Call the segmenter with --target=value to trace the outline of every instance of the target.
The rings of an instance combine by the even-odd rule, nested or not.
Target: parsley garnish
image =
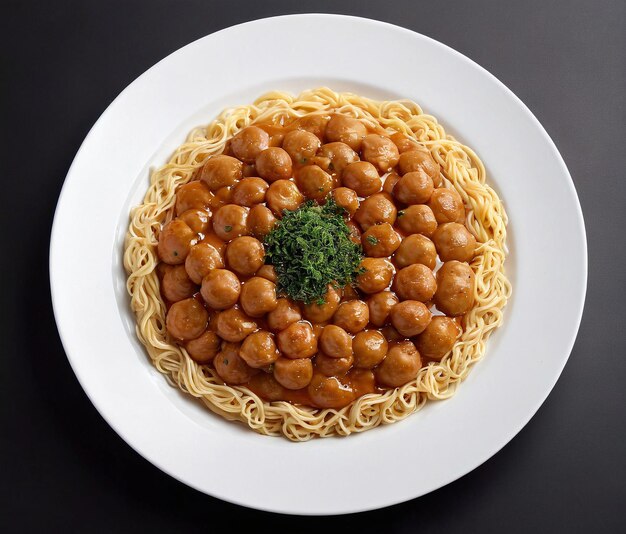
[[[224,227],[224,231],[226,232],[230,232],[232,229],[233,228],[232,225],[225,225]]]
[[[400,210],[399,212],[398,210],[397,217],[400,217],[404,215],[404,211]]]
[[[376,245],[378,244],[378,240],[375,236],[371,235],[367,235],[366,240],[372,245]]]

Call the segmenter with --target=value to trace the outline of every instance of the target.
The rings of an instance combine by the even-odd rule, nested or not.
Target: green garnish
[[[400,210],[399,212],[398,210],[397,217],[400,217],[404,215],[404,211]]]
[[[232,230],[232,226],[230,225],[225,225],[224,227],[224,231],[226,232],[230,232]]]
[[[324,191],[324,187],[319,187],[318,190],[318,192],[322,192]]]
[[[378,240],[375,236],[371,235],[367,235],[366,240],[372,245],[376,245],[378,244]]]
[[[283,217],[265,238],[266,262],[274,266],[277,276],[277,288],[279,293],[298,301],[323,303],[328,283],[340,288],[351,283],[359,272],[359,264],[362,258],[362,248],[350,240],[350,230],[343,217],[345,210],[336,204],[333,198],[329,198],[323,206],[316,205],[314,201],[308,201],[294,211],[285,210]]]

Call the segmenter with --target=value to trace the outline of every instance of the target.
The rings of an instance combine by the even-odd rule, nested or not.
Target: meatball
[[[435,187],[439,187],[441,184],[440,167],[428,151],[419,149],[420,150],[413,150],[402,153],[399,158],[398,165],[401,175],[422,170],[433,180]]]
[[[225,155],[219,155],[211,157],[206,161],[201,169],[199,176],[202,181],[206,184],[211,191],[215,191],[221,188],[233,185],[242,178],[242,172],[243,166],[242,162],[235,158]]]
[[[247,225],[248,209],[244,207],[233,204],[227,204],[219,209],[215,214],[213,218],[213,230],[221,240],[227,241],[243,235],[248,235],[249,231]]]
[[[346,223],[349,231],[348,237],[349,237],[351,241],[357,245],[361,245],[362,232],[358,224],[351,220]]]
[[[437,291],[434,296],[434,302],[437,308],[448,316],[457,316],[462,315],[469,311],[472,307],[474,302],[474,295],[475,277],[474,273],[468,264],[454,260],[444,263],[437,273]]]
[[[222,258],[225,252],[226,247],[226,243],[220,238],[210,229],[204,236],[200,243],[206,243],[212,246],[217,250]]]
[[[434,316],[429,324],[426,328],[418,337],[416,341],[416,345],[421,355],[426,358],[439,361],[450,351],[462,332],[461,328],[454,319],[443,316]]]
[[[346,166],[359,160],[358,155],[350,146],[341,142],[332,142],[322,146],[320,149],[319,154],[322,158],[327,158],[329,161],[328,169],[332,172],[336,172],[341,175]]]
[[[201,294],[206,303],[212,308],[218,310],[230,308],[237,303],[241,290],[241,285],[237,276],[231,271],[223,269],[214,269],[207,274],[202,281]]]
[[[283,330],[293,323],[300,321],[302,317],[300,311],[298,304],[287,298],[279,298],[277,301],[277,305],[273,310],[269,312],[266,319],[269,327],[272,331],[277,332]]]
[[[365,258],[361,261],[360,265],[365,271],[357,276],[356,282],[359,289],[366,293],[377,293],[387,288],[390,283],[394,273],[393,267],[388,260],[381,258]]]
[[[369,321],[369,309],[366,303],[360,300],[349,300],[341,303],[338,308],[333,317],[333,323],[348,332],[353,334],[363,330]],[[328,351],[327,354],[331,355]]]
[[[354,337],[353,344],[354,366],[363,369],[372,369],[378,365],[386,356],[388,349],[388,342],[382,333],[376,330],[369,330],[360,332]]]
[[[438,223],[441,224],[448,222],[452,222],[463,223],[465,219],[465,210],[462,199],[458,192],[454,189],[450,189],[441,187],[434,190],[428,202],[429,206],[433,212]]]
[[[399,179],[393,191],[394,197],[400,202],[411,205],[414,204],[422,204],[428,202],[434,190],[433,181],[423,170],[413,172],[409,172]]]
[[[271,184],[267,192],[266,197],[267,205],[277,217],[282,217],[283,210],[288,210],[292,211],[298,208],[304,199],[294,182],[287,180],[278,180]]]
[[[437,284],[435,278],[431,269],[421,264],[413,264],[398,271],[394,280],[394,288],[396,293],[401,300],[416,300],[422,302],[427,302],[431,300],[437,289]]]
[[[248,177],[243,179],[235,185],[232,191],[232,202],[241,206],[251,207],[252,206],[264,202],[266,192],[269,186],[265,180],[257,177]]]
[[[387,223],[378,225],[370,226],[362,236],[361,241],[365,255],[371,257],[387,257],[392,255],[400,245],[401,241],[400,237],[395,231],[391,225]]]
[[[324,301],[321,305],[315,301],[304,306],[304,317],[308,320],[315,323],[320,323],[328,321],[333,316],[339,305],[341,297],[337,290],[330,285],[329,285],[326,293],[324,297]]]
[[[320,139],[313,133],[303,130],[293,130],[285,135],[282,145],[283,149],[287,152],[293,162],[297,164],[303,165],[308,163],[310,159],[314,157],[321,145]]]
[[[179,187],[176,192],[176,214],[179,215],[191,209],[205,209],[213,204],[213,195],[204,182],[198,181],[191,181]]]
[[[393,344],[389,349],[385,358],[375,371],[376,379],[381,385],[391,387],[399,387],[416,378],[421,368],[421,357],[414,344],[409,341],[404,341]]]
[[[388,172],[397,165],[399,158],[399,152],[397,147],[389,137],[384,136],[377,134],[369,134],[363,140],[361,148],[362,158],[371,163],[381,172]]]
[[[326,355],[333,358],[347,358],[351,356],[352,352],[352,337],[342,328],[335,325],[326,325],[323,329],[322,333],[319,339],[319,346]]]
[[[368,197],[361,204],[354,217],[354,218],[360,225],[363,230],[367,230],[371,226],[384,223],[388,223],[393,225],[396,220],[397,214],[397,210],[393,202],[383,194],[379,193]]]
[[[241,305],[246,313],[253,317],[260,317],[275,309],[277,305],[276,290],[275,284],[264,278],[258,277],[253,277],[244,283],[241,291],[240,300]]]
[[[359,206],[359,202],[357,194],[355,191],[347,187],[340,187],[332,190],[332,196],[336,204],[346,210],[347,214],[351,217],[355,214]]]
[[[410,206],[398,213],[397,224],[401,231],[407,234],[413,234],[418,233],[430,237],[435,231],[437,227],[437,223],[432,210],[426,205],[420,204]]]
[[[346,144],[352,149],[356,151],[360,150],[363,141],[367,133],[367,129],[363,123],[357,119],[340,114],[334,114],[331,118],[326,127],[326,138],[332,142],[341,142]]]
[[[277,337],[280,350],[284,355],[292,359],[301,358],[307,358],[313,356],[317,351],[317,339],[310,324],[302,321],[290,324],[287,328],[278,333]]]
[[[217,334],[224,340],[235,343],[241,341],[257,329],[257,325],[255,321],[244,313],[242,310],[233,307],[219,313],[216,320],[216,326]]]
[[[233,153],[237,158],[247,163],[254,163],[258,155],[264,150],[268,148],[270,139],[268,133],[256,126],[248,126],[237,133],[231,140],[230,146]]]
[[[161,260],[168,264],[174,265],[183,263],[196,239],[197,236],[186,223],[178,219],[174,219],[165,225],[160,232],[158,244],[158,254]]]
[[[389,322],[389,314],[392,307],[399,302],[397,297],[392,291],[381,291],[380,293],[376,293],[367,300],[369,311],[370,322],[374,325],[379,327],[383,326]]]
[[[285,389],[275,378],[273,374],[264,373],[263,372],[257,374],[251,378],[247,385],[251,390],[263,399],[269,402],[283,400],[285,397]]]
[[[413,300],[406,300],[397,304],[391,309],[390,316],[392,324],[397,331],[402,335],[406,337],[412,337],[422,333],[431,320],[432,314],[428,308],[421,302]]]
[[[310,358],[299,358],[293,359],[281,357],[274,364],[273,374],[276,381],[284,387],[290,390],[297,390],[306,387],[311,381],[313,374],[313,366]]]
[[[212,246],[206,243],[200,243],[192,247],[185,261],[185,268],[189,276],[195,284],[200,284],[205,276],[213,269],[219,269],[225,267],[222,258],[218,251]]]
[[[239,354],[250,367],[257,368],[262,368],[267,366],[274,362],[278,359],[279,355],[273,335],[266,331],[257,331],[247,336],[240,347]]]
[[[214,366],[217,373],[221,379],[228,384],[235,385],[245,384],[259,371],[249,366],[239,354],[240,343],[223,343],[220,351],[216,356],[214,360]]]
[[[343,185],[354,190],[360,197],[367,197],[380,191],[382,186],[382,182],[376,169],[373,164],[366,161],[355,161],[344,168],[342,174],[342,181]]]
[[[320,140],[324,141],[326,127],[330,119],[330,116],[323,114],[309,114],[303,117],[302,117],[296,121],[295,125],[298,130],[302,130],[310,132],[317,136]]]
[[[388,195],[393,196],[394,189],[401,177],[395,172],[390,172],[386,177],[384,182],[382,191]]]
[[[295,181],[298,187],[304,196],[311,199],[324,199],[332,189],[332,179],[329,174],[316,165],[309,165],[301,168],[297,173]]]
[[[250,209],[248,216],[247,223],[251,233],[258,237],[263,237],[271,232],[277,220],[271,210],[265,206],[257,205]]]
[[[343,376],[351,369],[354,359],[351,353],[348,357],[342,357],[338,358],[329,356],[322,353],[318,353],[315,358],[315,366],[316,370],[327,376]]]
[[[269,182],[288,179],[292,176],[292,162],[287,152],[281,148],[277,147],[270,147],[259,154],[256,159],[256,168],[259,175]]]
[[[420,149],[420,146],[418,142],[412,138],[402,133],[398,132],[391,135],[391,139],[395,144],[400,154],[408,151],[413,150]]]
[[[397,268],[403,268],[416,263],[422,264],[428,267],[429,269],[434,270],[436,266],[437,252],[434,243],[426,237],[420,234],[412,234],[403,239],[395,254],[394,259]]]
[[[226,251],[226,258],[229,268],[242,275],[253,275],[260,269],[264,262],[265,254],[263,244],[258,240],[252,237],[246,236],[234,238],[228,245]]]
[[[272,265],[267,264],[261,266],[256,273],[256,275],[266,279],[274,283],[278,282],[277,281],[277,275],[275,270]]]
[[[314,374],[308,386],[307,390],[311,399],[315,405],[321,408],[330,408],[337,409],[345,407],[353,400],[355,395],[352,387],[346,384],[342,384],[336,377],[327,377],[320,373]]]
[[[170,308],[167,314],[166,321],[166,327],[171,336],[178,339],[187,340],[197,338],[205,331],[208,321],[208,311],[193,297],[174,303]]]
[[[210,215],[206,210],[193,208],[181,213],[178,218],[188,225],[195,234],[205,234],[210,227]]]
[[[183,265],[177,265],[166,271],[163,277],[161,286],[163,295],[169,302],[176,302],[191,297],[197,291],[197,287],[189,277]]]
[[[464,261],[470,261],[474,256],[476,245],[476,239],[467,229],[464,225],[452,222],[450,223],[445,223],[439,226],[433,235],[433,241],[440,258],[444,262],[453,260]]]
[[[217,335],[217,334],[207,329],[200,337],[191,340],[186,343],[185,347],[190,357],[199,364],[206,364],[212,361],[219,351],[221,343],[221,339]]]

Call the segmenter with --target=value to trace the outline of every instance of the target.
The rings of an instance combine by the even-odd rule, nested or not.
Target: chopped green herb
[[[379,241],[378,240],[375,236],[371,235],[367,235],[366,240],[372,245],[377,245]]]
[[[174,256],[178,256],[178,253],[175,249],[173,252]]]
[[[318,192],[322,192],[324,191],[324,187],[319,187],[318,190]]]
[[[400,210],[399,212],[398,210],[397,217],[399,217],[403,216],[405,212],[403,210]]]
[[[226,232],[230,232],[232,229],[233,228],[232,225],[225,225],[224,227],[224,231]]]
[[[229,364],[229,360],[228,359],[224,359],[223,362],[224,365],[228,365]]]
[[[300,160],[301,165],[302,164],[305,164],[307,162],[307,158],[306,157],[302,157]]]

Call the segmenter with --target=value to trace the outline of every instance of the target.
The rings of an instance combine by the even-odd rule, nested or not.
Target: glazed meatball
[[[400,202],[411,205],[414,204],[422,204],[428,202],[434,190],[433,181],[423,170],[413,172],[409,172],[399,179],[393,191],[394,197]]]
[[[192,246],[197,238],[197,236],[186,223],[178,219],[174,219],[165,225],[160,232],[158,246],[158,255],[163,262],[173,265],[180,264],[184,262]]]
[[[248,235],[249,231],[247,226],[248,210],[247,208],[233,204],[228,204],[218,209],[213,218],[213,230],[221,240],[227,241],[243,235]]]
[[[241,291],[240,300],[241,305],[246,313],[252,317],[260,317],[275,309],[277,305],[276,288],[275,284],[264,278],[258,277],[253,277],[244,283]]]
[[[206,364],[212,361],[219,351],[221,343],[221,339],[217,335],[217,334],[207,329],[200,337],[191,340],[186,343],[185,347],[190,357],[199,364]]]
[[[416,300],[422,302],[427,302],[431,300],[437,288],[437,284],[435,278],[431,269],[421,264],[413,264],[398,271],[394,280],[394,288],[396,293],[401,300]]]
[[[247,336],[240,347],[239,354],[250,367],[257,368],[262,368],[267,366],[274,362],[278,359],[279,355],[273,335],[266,331],[257,331]]]
[[[434,316],[430,323],[422,333],[417,338],[416,345],[420,353],[423,357],[438,361],[440,361],[452,348],[462,332],[461,328],[454,319],[443,316]]]
[[[366,330],[358,333],[354,338],[353,343],[354,367],[365,369],[372,369],[378,365],[386,356],[388,349],[388,343],[383,334],[376,330]]]
[[[347,358],[351,356],[352,352],[352,337],[342,328],[335,325],[326,325],[323,330],[319,339],[319,346],[326,355],[333,358]]]
[[[362,232],[358,224],[351,220],[346,223],[348,228],[349,232],[348,236],[352,242],[358,245],[361,245]]]
[[[333,317],[333,323],[348,332],[353,334],[363,330],[369,321],[369,309],[366,303],[360,300],[349,300],[341,303],[338,308]],[[327,354],[331,355],[328,351]]]
[[[324,199],[332,189],[332,179],[329,174],[316,165],[309,165],[301,168],[297,173],[295,181],[298,187],[304,196],[310,199]]]
[[[362,236],[361,241],[365,255],[371,257],[387,257],[392,255],[400,245],[401,241],[400,237],[395,231],[391,225],[387,223],[378,225],[370,226]]]
[[[265,206],[257,205],[250,209],[248,216],[247,223],[251,233],[255,236],[262,237],[270,233],[276,223],[277,220],[271,210]]]
[[[371,163],[381,172],[388,172],[397,165],[400,155],[397,147],[389,137],[384,136],[377,134],[369,134],[363,140],[361,148],[362,158]]]
[[[317,136],[320,140],[324,141],[326,127],[330,119],[330,116],[322,114],[309,114],[299,119],[295,124],[297,129],[310,132]]]
[[[437,223],[432,210],[426,205],[421,204],[410,206],[399,212],[397,220],[397,225],[400,230],[406,234],[413,234],[418,233],[430,237],[435,231],[437,227]]]
[[[281,148],[277,147],[270,147],[259,154],[256,159],[256,168],[259,175],[269,182],[273,182],[277,180],[289,179],[292,175],[292,162],[287,152]]]
[[[183,265],[177,265],[166,271],[163,277],[161,286],[163,295],[169,302],[175,302],[189,298],[197,291],[197,287],[189,277]]]
[[[328,321],[333,316],[339,305],[341,297],[337,290],[336,290],[330,284],[324,297],[324,301],[321,305],[315,301],[304,306],[304,317],[308,320],[315,323],[320,323]]]
[[[268,133],[256,126],[249,126],[238,132],[231,140],[231,149],[234,155],[239,159],[247,163],[254,163],[256,158],[260,153],[269,147],[270,138]]]
[[[335,377],[327,377],[320,373],[314,374],[308,386],[307,390],[311,399],[315,405],[321,408],[329,408],[338,409],[347,406],[354,398],[354,391],[349,385],[343,384]]]
[[[440,166],[432,157],[426,149],[420,150],[413,150],[402,153],[399,158],[398,165],[401,175],[422,170],[433,180],[435,187],[441,186]]]
[[[216,330],[218,335],[224,340],[235,343],[241,341],[257,329],[257,325],[255,321],[238,308],[231,308],[219,313],[216,320]]]
[[[396,220],[397,214],[397,210],[393,202],[385,195],[380,193],[370,196],[362,202],[354,217],[364,231],[371,226],[384,223],[388,223],[393,225]]]
[[[235,305],[238,301],[241,290],[241,285],[237,276],[231,271],[223,269],[214,269],[207,274],[202,281],[201,294],[206,303],[212,308],[218,310],[226,309]]]
[[[390,316],[392,324],[400,334],[406,337],[412,337],[422,333],[431,320],[432,315],[429,309],[421,302],[413,300],[406,300],[397,304],[391,309]]]
[[[369,311],[370,322],[376,326],[381,327],[389,322],[389,315],[392,307],[399,302],[397,297],[392,291],[382,291],[373,295],[367,300]]]
[[[421,357],[414,344],[408,340],[391,345],[385,358],[377,368],[375,374],[378,382],[383,385],[390,387],[399,387],[416,378],[421,368]]]
[[[233,239],[228,245],[226,251],[226,258],[229,268],[242,275],[253,275],[260,269],[264,262],[265,254],[263,244],[258,240],[252,237],[247,236],[244,236]]]
[[[221,239],[210,229],[204,236],[201,242],[206,243],[212,246],[217,250],[222,258],[225,252],[226,247],[226,243]]]
[[[251,207],[252,206],[264,202],[266,192],[269,186],[265,180],[257,177],[247,177],[238,182],[234,187],[232,193],[232,202],[241,206]]]
[[[348,357],[342,357],[338,358],[329,356],[322,353],[318,353],[315,358],[315,366],[316,370],[327,376],[343,376],[351,369],[354,359],[351,353]]]
[[[344,169],[350,164],[359,160],[357,153],[348,145],[341,142],[333,142],[324,145],[320,148],[319,155],[323,158],[327,158],[329,161],[328,169],[332,172],[336,172],[341,175]]]
[[[449,316],[457,316],[462,315],[469,311],[472,307],[474,302],[474,295],[475,277],[474,273],[468,264],[453,260],[449,262],[444,263],[437,273],[437,291],[434,297],[435,304],[439,310]]]
[[[429,206],[433,212],[438,223],[441,224],[448,222],[452,222],[463,223],[465,219],[465,210],[462,199],[458,192],[454,189],[442,188],[436,188],[433,192],[428,202]]]
[[[180,215],[186,211],[192,209],[205,209],[213,204],[213,195],[204,182],[198,181],[193,181],[179,187],[176,192],[176,214]]]
[[[412,234],[403,239],[395,254],[394,259],[397,268],[403,268],[416,263],[423,264],[433,271],[436,267],[437,253],[434,243],[426,237],[420,234]]]
[[[464,225],[452,222],[441,224],[437,229],[433,235],[433,241],[440,258],[443,262],[457,260],[462,262],[471,260],[474,256],[476,245],[476,239],[467,229]]]
[[[281,331],[288,327],[291,324],[300,321],[302,317],[300,311],[298,304],[287,298],[279,298],[277,301],[277,306],[273,310],[269,312],[266,318],[269,327],[272,331],[277,332]]]
[[[277,281],[277,275],[275,270],[272,265],[267,264],[260,267],[256,274],[256,275],[266,279],[274,283],[278,282]]]
[[[277,338],[280,351],[286,356],[293,359],[300,358],[308,358],[314,355],[317,351],[317,339],[310,324],[305,322],[297,322],[291,324],[285,329],[278,333]]]
[[[259,371],[249,366],[239,354],[240,343],[223,343],[220,351],[216,356],[213,362],[216,371],[220,378],[228,384],[235,385],[245,384]]]
[[[303,130],[293,130],[285,135],[282,145],[283,149],[287,152],[293,162],[300,165],[307,164],[316,154],[321,145],[320,139],[313,133]]]
[[[355,191],[347,187],[340,187],[332,190],[332,196],[337,205],[345,209],[348,216],[352,217],[356,212],[359,206],[359,202],[357,194]]]
[[[242,178],[242,170],[243,166],[242,162],[235,158],[225,155],[211,156],[202,167],[199,175],[200,179],[206,184],[211,191],[216,191],[221,188],[233,185]]]
[[[331,118],[327,125],[325,134],[327,139],[332,142],[341,142],[346,144],[352,149],[356,151],[360,150],[363,141],[367,134],[367,130],[364,124],[357,119],[339,114],[335,114]]]
[[[362,291],[369,294],[381,292],[388,287],[394,274],[394,268],[388,260],[381,258],[365,258],[361,261],[360,265],[365,271],[356,277],[357,287]]]
[[[290,390],[297,390],[306,387],[311,381],[313,374],[313,366],[310,358],[299,358],[293,359],[281,357],[274,364],[273,374],[276,381],[284,387]]]
[[[198,337],[205,331],[208,321],[208,313],[202,304],[192,297],[173,304],[168,311],[166,319],[166,326],[169,333],[175,338],[185,340],[190,340]]]
[[[206,243],[200,243],[192,247],[185,261],[185,268],[189,276],[195,284],[200,284],[205,276],[213,269],[220,269],[224,267],[222,258],[218,251],[212,246]]]
[[[263,373],[258,373],[250,379],[247,385],[251,390],[265,400],[269,402],[283,400],[285,397],[285,389],[275,378],[273,374]]]
[[[386,177],[384,182],[382,191],[388,195],[393,196],[394,191],[395,187],[400,179],[400,176],[394,172],[390,172]]]
[[[287,180],[278,180],[270,185],[266,195],[266,199],[267,205],[277,217],[281,218],[284,210],[288,210],[292,211],[298,208],[304,199],[294,182]]]
[[[192,208],[180,214],[178,218],[188,225],[195,234],[205,234],[210,227],[210,214],[205,210]]]
[[[382,186],[382,182],[376,169],[373,164],[366,161],[357,161],[348,165],[343,169],[342,176],[342,181],[343,185],[354,190],[358,196],[365,197],[372,195],[380,191]]]
[[[391,139],[395,144],[400,154],[408,151],[413,150],[420,149],[420,145],[417,141],[402,133],[398,132],[391,135]]]

